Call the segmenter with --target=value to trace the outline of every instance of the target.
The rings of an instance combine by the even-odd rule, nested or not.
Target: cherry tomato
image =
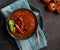
[[[57,13],[60,13],[60,4],[58,5],[57,6]]]
[[[52,0],[41,0],[45,3],[48,3]]]
[[[49,3],[47,8],[48,8],[49,11],[54,12],[56,10],[56,6],[55,3]]]
[[[57,4],[60,4],[60,0],[55,0],[53,1]]]

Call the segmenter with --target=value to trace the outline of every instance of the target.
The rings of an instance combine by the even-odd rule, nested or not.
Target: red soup
[[[16,11],[12,13],[12,14],[9,18],[9,20],[13,20],[14,22],[14,27],[16,28],[15,32],[11,32],[14,36],[21,39],[25,39],[31,37],[33,35],[37,28],[37,19],[35,15],[29,10],[25,9],[20,9]],[[10,28],[9,27],[9,29],[10,29]]]

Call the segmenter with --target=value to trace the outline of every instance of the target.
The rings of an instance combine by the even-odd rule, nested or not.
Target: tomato
[[[57,4],[60,4],[60,0],[55,0],[53,1]]]
[[[58,5],[57,6],[57,13],[60,13],[60,4]]]
[[[48,3],[52,0],[41,0],[45,3]]]
[[[55,3],[51,2],[53,3],[49,3],[47,8],[48,8],[49,11],[54,12],[56,10],[56,6]]]

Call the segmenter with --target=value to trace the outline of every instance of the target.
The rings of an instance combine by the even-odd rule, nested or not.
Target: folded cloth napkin
[[[35,33],[32,37],[28,38],[30,39],[23,40],[19,39],[15,39],[16,43],[17,43],[20,50],[37,50],[47,46],[47,42],[44,34],[39,25],[38,24],[38,29],[40,37],[40,43],[38,44],[37,45],[35,41],[36,39]],[[28,0],[18,0],[13,3],[1,9],[2,14],[6,17],[4,18],[7,19],[13,11],[14,11],[21,8],[26,8],[30,10],[31,10],[31,9],[27,1]],[[36,13],[35,13],[36,15],[38,14]]]

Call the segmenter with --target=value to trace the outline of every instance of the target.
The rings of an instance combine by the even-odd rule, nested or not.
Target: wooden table
[[[59,14],[52,13],[46,10],[45,7],[46,5],[42,3],[40,0],[28,0],[31,5],[38,8],[41,9],[42,17],[43,18],[43,30],[45,34],[46,35],[47,41],[48,42],[48,46],[40,50],[60,50],[60,15]],[[1,27],[0,27],[0,50],[18,50],[18,48],[17,45],[15,44],[15,42],[12,42],[12,43],[6,38],[5,33],[2,32]],[[7,0],[5,1],[5,0],[0,0],[0,8],[1,8],[7,5],[7,4],[10,4],[12,2],[11,0]],[[0,23],[1,23],[2,20],[2,16],[0,12]],[[0,26],[2,25],[0,24]],[[14,0],[13,0],[14,1]]]

